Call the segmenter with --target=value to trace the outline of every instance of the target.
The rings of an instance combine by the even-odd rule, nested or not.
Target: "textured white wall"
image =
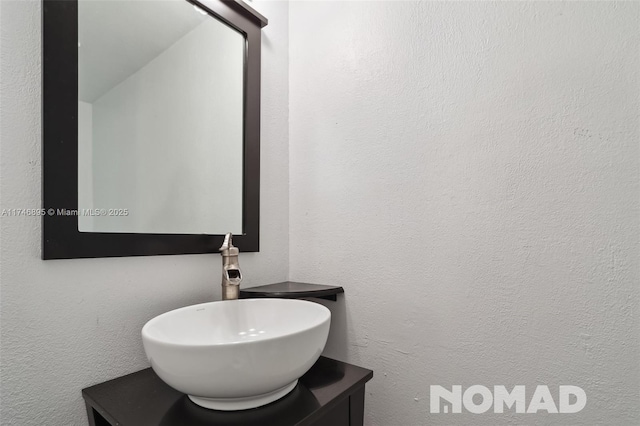
[[[0,296],[1,310],[1,384],[0,425],[81,425],[87,422],[80,391],[84,387],[147,367],[140,336],[140,328],[150,318],[169,309],[220,298],[220,258],[214,255],[166,256],[46,261],[40,260],[40,219],[28,217],[4,218],[0,222],[1,266]],[[41,38],[40,1],[0,1],[1,60],[1,118],[0,183],[1,208],[39,208],[41,193],[40,102]],[[286,3],[258,2],[255,6],[270,19],[270,25],[263,30],[262,96],[263,104],[262,122],[261,253],[241,255],[246,286],[286,280],[288,268],[288,62],[288,7]]]
[[[480,2],[292,2],[290,14],[290,279],[344,285],[346,302],[335,305],[329,354],[376,370],[368,387],[366,413],[370,425],[517,424],[640,425],[638,292],[639,272],[639,31],[640,3]],[[527,385],[530,393],[537,384],[547,384],[555,394],[558,384],[583,386],[589,400],[579,415],[429,415],[428,393],[431,385]]]

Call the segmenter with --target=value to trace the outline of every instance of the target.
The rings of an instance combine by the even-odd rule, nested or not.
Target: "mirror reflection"
[[[79,0],[78,5],[78,226],[80,232],[98,232],[206,234],[242,233],[243,118],[245,38],[242,34],[184,0],[140,1]]]

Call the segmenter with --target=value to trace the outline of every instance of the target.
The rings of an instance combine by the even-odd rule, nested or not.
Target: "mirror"
[[[43,0],[43,210],[43,259],[47,259],[217,252],[225,233],[234,232],[234,244],[244,251],[259,251],[259,190],[260,58],[261,30],[268,20],[240,0]]]
[[[241,33],[210,15],[201,8],[184,1],[142,1],[78,0],[78,224],[80,232],[110,232],[200,234],[242,234],[242,181],[244,72],[245,40]]]

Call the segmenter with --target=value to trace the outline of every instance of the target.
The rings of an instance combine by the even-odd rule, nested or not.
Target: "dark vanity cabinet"
[[[150,368],[84,389],[82,393],[86,403],[90,426],[223,426],[241,425],[248,426],[288,426],[292,425],[319,426],[354,426],[363,424],[365,391],[365,384],[373,377],[373,371],[325,357],[320,357],[313,367],[302,377],[294,390],[284,398],[262,407],[243,411],[229,412],[209,410],[192,403],[187,396],[166,385]]]

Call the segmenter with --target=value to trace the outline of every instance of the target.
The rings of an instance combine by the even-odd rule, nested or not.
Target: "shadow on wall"
[[[325,305],[331,312],[331,325],[329,334],[325,348],[322,355],[335,359],[346,362],[354,363],[358,365],[361,361],[360,351],[358,345],[349,341],[349,336],[355,336],[354,330],[351,330],[352,323],[347,306],[347,301],[345,296],[338,296],[338,300],[334,302],[326,300],[309,298],[308,300]]]

